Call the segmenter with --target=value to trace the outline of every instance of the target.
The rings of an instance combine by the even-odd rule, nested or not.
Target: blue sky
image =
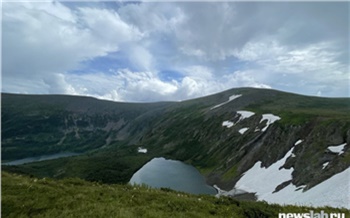
[[[301,94],[334,97],[349,97],[349,2],[219,2],[87,2],[28,1],[26,2],[4,2],[2,10],[2,91],[14,93],[82,95],[117,101],[147,102],[152,101],[184,100],[214,93],[237,87],[249,87],[272,88]]]

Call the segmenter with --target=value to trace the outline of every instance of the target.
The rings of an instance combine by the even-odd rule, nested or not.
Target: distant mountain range
[[[2,94],[2,148],[2,162],[37,156],[67,152],[83,153],[82,155],[15,166],[2,166],[5,171],[28,174],[40,177],[51,177],[55,178],[74,177],[107,183],[125,183],[129,181],[133,173],[152,158],[161,156],[186,162],[194,166],[206,177],[208,184],[215,185],[224,190],[223,195],[234,195],[235,188],[255,193],[258,199],[278,203],[326,205],[349,208],[350,158],[350,98],[324,98],[304,96],[267,89],[237,88],[209,96],[180,102],[134,103],[123,103],[99,100],[87,97],[56,95],[32,95]],[[139,153],[138,148],[147,149]]]

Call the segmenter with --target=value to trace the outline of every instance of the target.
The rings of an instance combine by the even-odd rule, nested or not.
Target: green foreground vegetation
[[[61,180],[57,180],[45,178],[39,179],[38,178],[2,172],[2,205],[1,213],[2,217],[98,217],[201,217],[278,217],[278,213],[299,213],[308,212],[312,209],[315,213],[322,210],[326,213],[345,213],[347,218],[350,214],[350,210],[326,207],[322,208],[317,208],[290,206],[283,206],[262,202],[240,201],[226,197],[217,198],[213,196],[205,195],[193,195],[185,193],[173,191],[169,189],[155,189],[144,186],[118,185],[110,185],[93,182],[89,182],[79,179],[68,178]]]

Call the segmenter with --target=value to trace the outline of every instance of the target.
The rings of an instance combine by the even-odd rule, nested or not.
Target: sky
[[[70,2],[44,1],[2,2],[2,92],[32,94],[64,94],[89,96],[116,101],[141,102],[168,101],[179,101],[207,95],[238,87],[269,88],[307,95],[329,97],[350,97],[349,40],[349,2],[175,2],[100,2],[96,1]]]

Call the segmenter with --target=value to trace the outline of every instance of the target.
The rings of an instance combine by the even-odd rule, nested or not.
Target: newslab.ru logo
[[[320,211],[320,213],[314,213],[314,211],[312,210],[308,213],[279,213],[278,218],[346,218],[345,215],[345,213],[324,213],[324,211]]]

